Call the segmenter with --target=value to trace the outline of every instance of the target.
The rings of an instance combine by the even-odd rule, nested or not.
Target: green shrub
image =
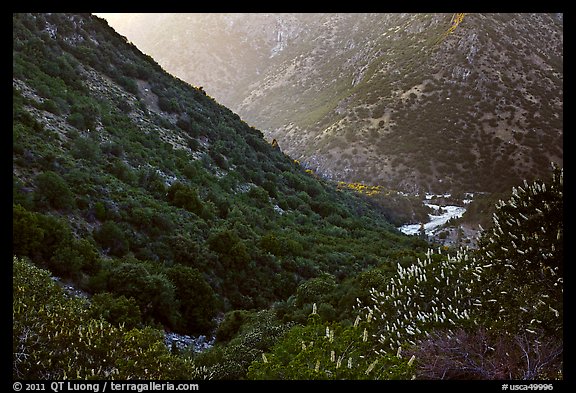
[[[52,171],[47,171],[38,175],[35,180],[36,188],[34,196],[35,205],[39,209],[44,209],[48,207],[51,207],[58,210],[73,210],[75,203],[72,192],[67,183],[60,175]]]
[[[70,241],[61,243],[55,251],[48,264],[51,271],[58,276],[79,279],[81,271],[94,273],[97,268],[97,259],[98,255],[94,246],[85,239],[76,240],[72,238]]]
[[[179,308],[182,319],[182,325],[179,330],[188,334],[209,334],[214,329],[215,325],[214,319],[218,311],[215,293],[198,270],[190,267],[178,265],[167,270],[166,274],[168,278],[175,287],[175,295],[179,302]]]
[[[36,214],[27,210],[20,205],[13,205],[12,216],[12,234],[13,238],[12,243],[12,252],[18,256],[27,256],[31,257],[37,253],[38,253],[43,244],[44,238],[44,231],[41,227],[41,223],[38,219]]]
[[[100,158],[101,153],[99,145],[96,141],[90,138],[82,137],[78,137],[73,140],[72,144],[71,153],[74,158],[86,160],[92,163],[97,162]]]
[[[129,243],[123,229],[119,225],[112,221],[107,221],[94,231],[93,236],[94,238],[106,253],[115,256],[120,257],[126,254],[129,249]]]
[[[37,268],[24,260],[13,258],[13,291],[13,378],[18,380],[73,379],[193,379],[210,378],[210,372],[205,368],[196,367],[191,361],[171,355],[163,342],[163,332],[150,328],[128,330],[126,326],[113,326],[108,322],[93,316],[99,312],[92,309],[81,299],[67,299],[59,287],[52,281],[48,272]]]
[[[170,203],[177,207],[183,208],[201,217],[205,212],[204,204],[202,202],[198,194],[197,190],[179,182],[175,182],[168,190],[167,197]]]
[[[247,377],[251,379],[294,380],[315,380],[400,379],[411,379],[414,372],[412,361],[399,355],[379,355],[371,350],[372,343],[368,340],[366,327],[369,322],[365,322],[348,327],[338,324],[321,324],[318,314],[311,314],[305,326],[295,326],[283,336],[269,352],[261,352],[259,357],[249,367]]]
[[[212,234],[208,240],[208,245],[211,250],[219,254],[219,258],[224,266],[235,270],[245,268],[250,258],[247,248],[243,241],[238,236],[235,231],[229,230],[222,230]]]
[[[216,332],[216,342],[220,343],[224,343],[228,342],[234,338],[238,333],[240,329],[247,319],[250,312],[243,310],[235,310],[225,314],[225,315]]]
[[[123,295],[128,298],[134,298],[138,304],[144,321],[149,323],[155,321],[159,322],[171,328],[176,327],[179,318],[178,307],[175,298],[175,287],[165,275],[150,273],[142,263],[138,262],[122,262],[112,270],[108,284],[109,291],[119,296]]]
[[[136,301],[133,297],[128,298],[123,295],[117,297],[112,294],[107,292],[94,294],[89,301],[91,302],[90,313],[93,318],[97,319],[101,318],[107,321],[111,324],[118,327],[122,326],[127,330],[140,327],[142,323],[140,310]]]

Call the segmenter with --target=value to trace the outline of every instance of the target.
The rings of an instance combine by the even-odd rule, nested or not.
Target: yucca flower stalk
[[[393,351],[400,353],[402,346],[414,344],[417,339],[427,333],[431,328],[440,327],[453,328],[459,321],[469,319],[473,301],[466,289],[479,275],[473,275],[478,269],[475,258],[469,258],[464,249],[460,249],[455,255],[440,255],[429,249],[424,259],[418,258],[415,264],[408,267],[397,266],[397,275],[391,278],[384,291],[371,290],[370,295],[371,304],[365,308],[365,312],[376,320],[378,341],[381,346],[378,350],[382,353]],[[381,312],[375,313],[375,308]]]

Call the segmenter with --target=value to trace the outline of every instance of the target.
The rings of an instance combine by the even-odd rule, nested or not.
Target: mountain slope
[[[109,15],[111,23],[169,70],[190,82],[203,85],[207,92],[238,112],[246,121],[263,130],[267,138],[277,140],[283,151],[328,178],[379,184],[406,191],[500,191],[523,180],[541,176],[551,161],[561,164],[563,159],[563,59],[563,21],[561,15],[537,14],[217,14],[186,15],[169,14]]]
[[[70,281],[97,298],[107,317],[120,324],[160,324],[168,329],[189,334],[212,332],[219,314],[234,309],[267,308],[272,302],[290,297],[302,282],[325,272],[341,279],[370,266],[394,263],[395,254],[422,249],[424,242],[400,234],[389,221],[389,211],[353,192],[337,189],[335,185],[317,178],[262,138],[262,133],[198,89],[171,76],[117,34],[102,20],[92,15],[52,14],[13,14],[13,252]],[[403,214],[410,217],[416,214],[408,204]]]

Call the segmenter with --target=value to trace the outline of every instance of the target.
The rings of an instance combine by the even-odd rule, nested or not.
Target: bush
[[[133,79],[126,77],[123,76],[119,77],[119,84],[129,92],[135,95],[139,93],[138,87],[136,83]]]
[[[111,292],[117,295],[123,295],[128,298],[133,297],[138,304],[144,321],[149,323],[153,321],[157,321],[171,328],[175,327],[180,316],[178,314],[178,307],[175,297],[175,287],[164,274],[151,274],[141,262],[123,262],[113,269],[109,278],[109,282],[108,287]]]
[[[84,239],[77,240],[72,238],[71,241],[63,242],[55,251],[51,258],[48,265],[52,272],[58,276],[67,277],[78,279],[82,270],[86,272],[94,273],[97,267],[97,259],[98,255],[93,245]]]
[[[120,257],[126,254],[129,249],[129,244],[126,236],[123,230],[119,225],[112,221],[106,221],[100,228],[94,231],[93,236],[106,253],[115,256]]]
[[[407,353],[415,355],[416,375],[418,379],[438,379],[449,380],[454,379],[477,380],[517,380],[556,379],[562,376],[557,374],[562,367],[563,342],[540,335],[536,340],[525,332],[513,335],[490,332],[482,328],[469,332],[463,329],[449,333],[441,331],[433,332],[428,339],[422,341]]]
[[[170,113],[181,113],[181,109],[176,99],[172,98],[167,98],[163,96],[160,96],[158,100],[158,105],[161,110]]]
[[[215,325],[214,319],[218,310],[214,291],[206,281],[198,270],[187,266],[174,266],[166,271],[168,278],[175,287],[175,296],[179,300],[180,306],[179,310],[182,317],[182,322],[181,331],[187,334],[208,334],[214,329]]]
[[[235,270],[245,268],[249,261],[250,257],[246,246],[244,243],[234,231],[225,229],[217,232],[211,235],[208,240],[208,245],[211,250],[219,254],[220,259],[224,266]]]
[[[87,129],[87,123],[84,117],[81,113],[75,112],[70,114],[67,118],[67,122],[74,127],[80,130],[83,130]]]
[[[127,184],[131,185],[135,185],[137,182],[137,176],[133,170],[126,164],[120,159],[114,158],[111,162],[107,169],[109,173],[110,173],[117,178]]]
[[[225,315],[223,321],[220,323],[216,332],[216,342],[220,343],[224,343],[228,342],[234,338],[238,333],[240,329],[247,319],[250,312],[243,310],[235,310],[230,312]]]
[[[67,222],[62,218],[37,213],[37,216],[40,226],[44,233],[43,242],[42,246],[39,251],[42,262],[49,260],[60,246],[68,244],[72,241],[73,237],[71,229]]]
[[[305,304],[309,304],[315,302],[324,302],[329,294],[336,288],[336,282],[334,276],[327,274],[323,274],[322,276],[308,280],[299,286],[296,293],[296,305],[301,306]]]
[[[262,354],[251,364],[247,375],[249,379],[298,380],[326,380],[391,379],[411,379],[413,372],[412,362],[407,358],[395,355],[381,355],[372,350],[372,344],[367,338],[366,322],[349,326],[334,323],[322,324],[318,315],[313,313],[309,316],[307,326],[296,326],[289,330],[271,349],[269,353]]]
[[[265,311],[246,313],[246,320],[243,324],[238,335],[231,340],[226,346],[216,345],[211,349],[198,355],[195,359],[197,365],[203,365],[211,370],[215,379],[234,380],[246,379],[246,374],[251,363],[256,360],[260,359],[263,351],[267,351],[286,333],[288,326],[280,323],[275,318],[272,311],[263,310]]]
[[[198,368],[189,360],[172,356],[164,344],[162,332],[151,328],[129,330],[126,326],[113,326],[108,322],[94,316],[99,311],[90,309],[88,304],[79,299],[66,297],[60,288],[52,281],[48,272],[37,268],[24,260],[13,258],[13,378],[18,380],[63,379],[185,379],[208,378],[210,374],[208,370]]]
[[[183,184],[179,182],[175,182],[168,190],[167,198],[169,202],[173,205],[177,207],[183,208],[201,217],[204,213],[204,206],[198,194],[197,190]]]
[[[127,329],[131,329],[140,327],[142,323],[140,310],[137,303],[133,297],[127,298],[126,296],[122,295],[118,297],[108,292],[104,292],[96,294],[91,297],[91,303],[90,312],[93,317],[97,319],[102,318],[115,326],[122,326]]]
[[[50,207],[59,210],[70,210],[75,207],[75,202],[73,193],[71,192],[67,183],[60,175],[52,171],[48,171],[40,174],[35,178],[36,187],[36,191],[34,195],[35,206],[40,210]]]
[[[61,114],[61,111],[59,107],[53,100],[49,99],[45,99],[41,106],[41,108],[45,110],[54,114],[59,115]]]
[[[44,231],[40,226],[41,224],[36,214],[27,210],[19,205],[13,205],[12,216],[12,234],[13,238],[12,245],[12,253],[18,256],[27,256],[31,257],[36,253],[37,253],[43,244],[44,236]]]
[[[247,194],[254,202],[256,206],[261,208],[265,206],[269,205],[269,196],[266,190],[259,186],[255,186],[250,189]]]
[[[92,163],[100,159],[100,148],[97,142],[92,139],[84,137],[77,137],[73,142],[71,150],[71,153],[74,158],[86,160]]]
[[[563,328],[563,169],[554,169],[551,181],[536,180],[532,185],[524,182],[523,186],[513,188],[512,195],[508,201],[501,201],[496,204],[496,210],[493,216],[494,225],[491,229],[484,232],[478,243],[479,247],[478,256],[484,264],[484,271],[478,284],[474,289],[477,296],[482,297],[481,317],[487,324],[504,331],[544,330],[552,336],[562,337]]]
[[[166,194],[166,187],[164,182],[162,178],[158,172],[151,168],[144,168],[139,170],[138,177],[138,185],[144,188],[157,198],[164,199]]]

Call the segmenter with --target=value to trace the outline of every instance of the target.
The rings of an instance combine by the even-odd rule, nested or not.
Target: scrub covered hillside
[[[13,379],[323,379],[500,378],[562,379],[563,287],[562,169],[554,169],[552,178],[517,186],[510,201],[497,204],[493,227],[482,237],[478,251],[435,249],[418,237],[402,235],[390,222],[391,218],[423,215],[408,198],[397,204],[404,212],[391,211],[385,192],[379,200],[315,177],[205,92],[173,77],[111,29],[103,20],[88,14],[13,14]],[[214,337],[214,346],[200,353],[165,343],[166,332]],[[508,368],[472,373],[462,365],[461,347],[479,363],[508,364]],[[497,349],[493,352],[473,352],[479,341]],[[443,369],[426,368],[431,364],[445,365]],[[507,358],[493,360],[501,353],[510,353]]]
[[[175,75],[189,82],[200,84],[212,95],[270,138],[275,138],[283,150],[323,176],[337,180],[378,185],[410,193],[503,192],[522,181],[544,177],[550,161],[563,165],[563,13],[478,13],[224,13],[190,14],[181,13],[103,14],[113,27]]]
[[[147,325],[187,334],[211,334],[224,313],[234,310],[259,310],[292,296],[303,282],[327,274],[338,282],[369,267],[382,266],[392,269],[398,257],[424,250],[425,242],[400,234],[387,220],[384,209],[351,191],[338,190],[335,185],[319,180],[263,138],[261,133],[201,91],[171,76],[116,33],[102,20],[90,15],[48,14],[13,14],[13,255],[25,258],[91,295],[92,304],[108,322],[136,327]]]

